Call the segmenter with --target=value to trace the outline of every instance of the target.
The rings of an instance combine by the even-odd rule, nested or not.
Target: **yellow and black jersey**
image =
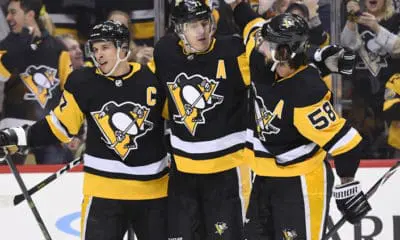
[[[250,149],[254,151],[255,158],[252,164],[254,170],[258,175],[273,176],[294,176],[307,173],[319,165],[321,161],[325,160],[327,153],[334,157],[345,154],[357,146],[361,142],[361,137],[356,130],[347,124],[345,120],[336,113],[331,103],[331,93],[321,79],[318,70],[310,66],[302,66],[293,74],[285,78],[277,80],[272,84],[262,79],[252,79],[253,93],[250,103],[251,115],[254,116],[249,133],[249,141]]]
[[[386,84],[385,101],[383,107],[383,112],[385,119],[390,122],[390,126],[388,136],[388,144],[400,150],[400,74],[398,73],[392,76]]]
[[[171,143],[177,167],[180,171],[191,173],[215,173],[236,167],[242,163],[245,140],[245,121],[247,105],[247,91],[249,83],[249,68],[244,52],[244,48],[241,38],[231,36],[214,38],[209,49],[205,53],[193,54],[185,54],[180,39],[175,35],[166,35],[156,44],[154,56],[156,74],[167,89],[169,117],[171,121]]]
[[[157,198],[166,196],[167,176],[167,156],[164,144],[164,121],[162,117],[162,113],[165,102],[165,93],[156,77],[148,68],[137,63],[131,63],[131,71],[123,76],[112,78],[100,74],[96,68],[83,68],[72,72],[68,80],[59,105],[43,120],[33,125],[29,132],[28,142],[30,146],[43,145],[53,141],[69,142],[73,136],[77,134],[82,124],[86,120],[87,128],[86,151],[84,157],[84,194],[100,197],[116,199],[146,199]]]
[[[130,29],[133,34],[133,38],[136,44],[141,45],[154,46],[155,28],[155,16],[154,1],[138,1],[131,5],[132,10],[130,11],[131,25],[131,29]]]
[[[43,117],[58,104],[67,77],[72,70],[69,53],[65,50],[63,45],[56,39],[44,32],[42,38],[32,41],[31,37],[24,32],[19,34],[10,33],[0,44],[0,80],[6,82],[4,93],[5,97],[3,111],[4,118],[11,119],[17,119],[35,121]]]

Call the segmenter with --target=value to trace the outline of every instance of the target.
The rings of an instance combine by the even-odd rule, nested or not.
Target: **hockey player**
[[[11,30],[9,34],[0,44],[0,81],[5,82],[3,111],[0,123],[0,128],[6,128],[12,126],[21,126],[25,124],[32,124],[46,115],[58,104],[67,77],[71,70],[71,61],[68,52],[62,44],[48,33],[43,26],[42,22],[39,18],[42,5],[41,0],[12,0],[8,2],[7,17],[7,21],[10,26]],[[66,159],[66,150],[60,143],[32,150],[38,164],[62,163],[71,159]],[[13,158],[17,163],[23,164],[26,156],[15,155]]]
[[[169,239],[202,239],[220,239],[239,240],[244,239],[243,232],[244,203],[242,181],[250,182],[249,170],[243,176],[238,167],[243,164],[246,131],[245,126],[247,88],[249,84],[248,64],[244,55],[245,50],[241,39],[237,37],[213,37],[213,21],[209,7],[202,0],[177,0],[172,3],[171,16],[175,30],[175,34],[163,36],[156,45],[154,55],[156,74],[168,90],[168,107],[171,123],[171,142],[174,161],[169,183],[168,197],[169,225]]]
[[[251,64],[253,95],[250,103],[254,118],[249,134],[248,144],[254,155],[250,165],[256,174],[247,215],[248,221],[245,226],[246,238],[251,239],[307,239],[318,240],[322,238],[325,232],[325,226],[333,184],[333,176],[331,168],[326,159],[328,154],[334,158],[337,173],[342,181],[333,188],[333,192],[338,208],[350,223],[357,223],[371,209],[358,181],[353,179],[359,164],[362,139],[358,132],[336,113],[331,103],[332,94],[322,80],[317,69],[307,63],[306,52],[308,44],[308,24],[302,17],[289,13],[281,14],[268,21],[256,17],[246,3],[240,3],[235,9],[236,22],[241,26],[245,26],[244,35]],[[267,44],[267,48],[259,49],[260,44]]]
[[[32,148],[57,142],[67,142],[76,134],[85,118],[87,122],[86,152],[84,156],[84,180],[81,222],[81,240],[122,240],[127,227],[131,224],[139,240],[166,240],[167,181],[167,156],[163,140],[164,135],[162,113],[165,100],[165,94],[162,87],[148,67],[126,61],[129,55],[129,33],[127,27],[117,22],[107,21],[95,26],[89,38],[87,47],[97,67],[82,68],[71,73],[66,84],[60,103],[49,115],[26,130],[20,127],[0,131],[0,145],[25,145]]]

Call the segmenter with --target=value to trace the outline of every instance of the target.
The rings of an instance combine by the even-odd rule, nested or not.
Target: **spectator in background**
[[[4,39],[8,34],[9,32],[9,28],[7,24],[6,19],[3,12],[1,8],[0,7],[0,41]],[[0,6],[1,7],[1,4]]]
[[[286,11],[300,16],[305,19],[308,23],[310,28],[309,38],[310,44],[317,48],[327,46],[330,40],[329,35],[323,28],[321,20],[319,17],[318,11],[319,7],[318,2],[320,0],[305,0],[302,2],[291,3],[288,7]]]
[[[131,50],[131,54],[129,59],[127,60],[132,61],[134,61],[142,64],[146,64],[153,56],[153,52],[155,48],[146,46],[147,45],[141,46],[137,45],[133,40],[132,38],[131,41],[130,46]],[[129,16],[126,12],[119,10],[114,10],[109,13],[109,14],[107,18],[109,20],[118,21],[122,23],[123,25],[127,26],[130,31],[132,31],[132,29]],[[133,33],[131,33],[132,37]]]
[[[0,128],[6,128],[13,126],[30,125],[47,114],[59,103],[64,84],[68,75],[71,71],[71,62],[68,53],[63,45],[56,39],[48,34],[40,18],[42,3],[40,0],[11,0],[8,5],[7,14],[7,21],[10,27],[11,31],[7,37],[0,43],[0,80],[5,82],[3,113],[2,119],[0,122]],[[70,156],[69,151],[60,144],[56,144],[48,147],[33,149],[32,151],[36,159],[36,163],[63,163],[70,160]],[[14,157],[16,163],[24,163],[25,155]]]
[[[387,120],[390,125],[388,136],[388,144],[394,148],[394,152],[391,158],[400,158],[400,73],[395,73],[389,80],[386,84],[385,99],[383,108],[385,120]]]
[[[78,39],[79,43],[82,44],[86,41],[88,32],[90,31],[90,27],[94,25],[95,21],[95,17],[94,12],[95,4],[93,0],[78,0],[80,1],[72,0],[43,0],[43,3],[46,7],[50,17],[55,26],[54,32],[51,32],[55,35],[69,34],[73,35],[75,39]]]
[[[0,41],[4,39],[8,34],[9,32],[9,28],[6,21],[4,14],[2,10],[3,4],[3,0],[1,0],[0,3]],[[2,112],[2,108],[4,97],[4,95],[2,94],[0,94],[0,113]],[[0,93],[2,93],[4,90],[4,82],[0,81]]]
[[[372,1],[364,0],[366,10],[361,10],[359,3],[356,1],[347,1],[346,8],[348,15],[348,19],[341,35],[341,41],[342,45],[346,46],[357,52],[358,56],[356,67],[352,81],[353,86],[352,95],[352,104],[351,114],[349,118],[361,133],[369,145],[365,154],[364,158],[387,158],[387,150],[384,121],[382,117],[382,113],[384,97],[385,85],[390,76],[396,71],[395,68],[400,65],[399,59],[392,58],[400,52],[400,42],[398,37],[400,22],[400,15],[394,11],[392,0],[380,0]]]
[[[85,63],[84,60],[83,51],[82,51],[78,41],[73,35],[69,34],[64,34],[56,37],[60,39],[67,49],[71,60],[72,66],[74,70],[79,68],[84,67]]]

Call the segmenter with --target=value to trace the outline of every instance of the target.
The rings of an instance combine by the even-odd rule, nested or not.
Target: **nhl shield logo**
[[[150,109],[137,103],[127,102],[120,104],[118,104],[112,101],[105,104],[100,111],[94,112],[90,112],[94,120],[103,134],[103,140],[107,145],[107,147],[114,150],[121,158],[123,160],[127,157],[130,151],[138,148],[137,138],[143,136],[149,131],[153,129],[153,123],[147,120],[148,116],[150,113]]]
[[[204,113],[212,109],[217,105],[222,103],[224,98],[223,96],[217,95],[215,93],[219,83],[216,81],[197,74],[189,77],[184,73],[181,73],[176,77],[174,82],[167,82],[168,89],[175,104],[178,114],[173,115],[173,119],[176,123],[183,124],[194,137],[198,124],[204,124],[206,120]]]
[[[40,104],[43,109],[47,105],[48,100],[52,98],[52,90],[58,86],[60,82],[56,77],[57,71],[56,69],[46,66],[42,65],[38,66],[31,65],[27,67],[25,72],[20,74],[20,77],[22,81],[31,92],[24,95],[24,99],[29,100],[36,100]]]

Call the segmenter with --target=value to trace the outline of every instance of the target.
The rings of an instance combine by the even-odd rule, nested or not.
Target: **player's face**
[[[385,0],[366,0],[365,3],[365,5],[369,13],[376,14],[382,12],[380,11],[384,11]]]
[[[74,69],[77,69],[83,66],[84,63],[83,58],[83,54],[79,44],[75,39],[67,38],[63,40],[63,42],[66,46],[69,52],[70,57],[71,59],[72,65]]]
[[[117,49],[111,41],[100,41],[98,42],[94,42],[92,46],[92,50],[94,54],[96,60],[99,65],[100,70],[105,74],[109,73],[117,62]]]
[[[187,40],[191,47],[198,51],[204,51],[208,49],[210,45],[211,41],[211,23],[210,19],[204,19],[200,20],[197,20],[185,23],[184,28],[184,34]]]
[[[13,33],[20,33],[25,25],[26,18],[25,15],[26,15],[20,5],[20,2],[16,1],[11,1],[8,6],[6,19],[9,25],[10,29]]]

